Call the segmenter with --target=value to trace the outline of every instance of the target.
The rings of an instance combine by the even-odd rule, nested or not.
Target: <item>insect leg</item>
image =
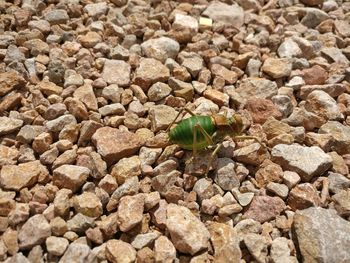
[[[258,143],[263,147],[266,148],[266,145],[263,144],[260,140],[260,139],[254,136],[242,135],[240,136],[234,136],[234,138],[232,139],[237,140],[235,139],[242,140],[247,140],[252,139],[256,141]]]
[[[208,145],[213,145],[214,143],[212,138],[213,137],[209,135],[202,126],[199,123],[194,127],[198,126],[198,128],[204,136],[206,141]]]
[[[205,177],[206,176],[207,176],[209,172],[209,170],[215,157],[217,153],[220,149],[222,147],[222,143],[219,143],[215,149],[212,153],[209,160],[208,165],[206,169]]]
[[[178,118],[182,113],[185,110],[186,111],[193,116],[195,116],[197,115],[190,110],[191,109],[186,108],[182,108],[179,112],[176,117],[169,125],[166,130],[166,134],[174,124]]]

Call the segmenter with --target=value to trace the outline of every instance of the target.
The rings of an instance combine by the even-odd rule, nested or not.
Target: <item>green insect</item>
[[[179,113],[173,122],[169,126],[167,130],[170,141],[175,144],[178,144],[181,148],[194,151],[192,152],[193,158],[195,158],[198,150],[204,149],[210,146],[216,146],[216,147],[212,154],[207,167],[205,175],[208,174],[211,164],[216,154],[222,146],[222,142],[225,137],[229,136],[235,140],[246,139],[253,139],[262,145],[260,141],[257,137],[253,136],[240,135],[243,129],[243,125],[242,118],[237,114],[235,114],[229,118],[224,114],[213,114],[210,116],[203,116],[197,115],[187,108],[183,108]],[[186,111],[191,115],[191,117],[180,121],[174,129],[170,129],[184,109]]]

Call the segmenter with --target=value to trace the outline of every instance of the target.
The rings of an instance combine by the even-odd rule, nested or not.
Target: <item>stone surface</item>
[[[157,59],[164,63],[166,59],[170,58],[175,59],[180,49],[180,45],[174,40],[170,38],[166,37],[159,37],[161,38],[151,39],[146,41],[141,44],[141,48],[146,57]]]
[[[319,206],[321,202],[321,200],[316,190],[312,185],[308,183],[303,183],[305,184],[300,184],[296,186],[290,191],[288,199],[288,205],[294,210],[300,210],[305,209],[312,206]]]
[[[169,204],[167,207],[167,216],[166,225],[171,237],[171,239],[176,249],[183,253],[185,253],[193,255],[198,252],[208,247],[208,241],[210,237],[210,234],[201,221],[196,217],[192,214],[188,208],[173,204]]]
[[[282,199],[278,197],[262,196],[255,196],[252,201],[247,210],[244,214],[244,217],[247,218],[253,219],[261,223],[263,223],[272,219],[279,215],[285,208],[285,205]]]
[[[204,16],[207,16],[211,18],[215,22],[220,22],[230,26],[234,26],[234,27],[238,28],[243,24],[244,20],[244,14],[243,10],[240,6],[236,4],[230,5],[224,3],[218,2],[212,2],[206,9],[203,13]]]
[[[87,179],[90,174],[90,170],[88,168],[80,166],[70,165],[62,165],[54,170],[53,173],[53,184],[60,188],[67,188],[74,192],[75,192],[85,183]]]
[[[29,218],[27,222],[23,225],[18,234],[19,247],[23,249],[29,249],[35,246],[35,245],[39,245],[43,243],[51,234],[51,228],[49,224],[44,216],[40,214],[33,216]]]
[[[210,222],[208,226],[208,230],[211,236],[210,239],[212,243],[214,250],[214,260],[217,262],[225,262],[229,257],[232,262],[240,262],[241,257],[242,255],[241,251],[239,247],[239,240],[237,237],[235,230],[231,226],[221,223],[214,222]]]
[[[30,187],[37,183],[40,178],[44,177],[49,174],[45,166],[41,165],[39,161],[34,161],[16,165],[4,165],[1,170],[0,175],[0,182],[1,186],[5,189],[18,191],[26,187]]]
[[[98,152],[108,164],[113,163],[124,157],[128,157],[135,153],[141,146],[141,142],[138,137],[134,134],[130,132],[116,129],[109,127],[104,127],[97,130],[92,137],[92,141],[96,147]],[[113,140],[113,144],[109,143]]]
[[[332,163],[332,159],[326,154],[318,147],[314,146],[310,147],[305,147],[297,145],[285,145],[279,144],[274,147],[271,152],[273,160],[278,164],[280,164],[283,168],[288,170],[297,172],[300,176],[302,180],[306,182],[311,180],[313,176],[321,175],[331,167]]]
[[[136,195],[134,196],[127,196],[123,197],[120,199],[120,203],[118,209],[118,224],[121,231],[126,232],[133,228],[134,227],[141,222],[144,209],[144,199],[142,195]]]
[[[350,257],[349,251],[346,249],[350,244],[349,234],[350,232],[350,223],[338,216],[334,210],[329,210],[322,208],[309,208],[302,211],[297,212],[294,217],[293,231],[293,237],[297,239],[300,252],[304,261],[310,262],[315,261],[321,261],[325,262],[332,261],[348,261]]]
[[[116,84],[121,87],[129,85],[130,81],[130,77],[131,69],[130,65],[125,62],[121,60],[106,60],[104,64],[102,75],[103,80],[107,82],[109,84]]]
[[[123,241],[114,239],[110,239],[106,244],[106,257],[110,262],[117,263],[121,262],[130,263],[135,262],[136,258],[136,250],[129,244]]]

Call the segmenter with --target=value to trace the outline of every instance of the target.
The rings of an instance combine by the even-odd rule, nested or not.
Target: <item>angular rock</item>
[[[295,145],[286,145],[280,144],[273,147],[271,154],[274,162],[280,165],[286,170],[294,171],[298,173],[303,181],[306,182],[310,181],[314,176],[321,175],[331,167],[332,163],[332,158],[326,154],[317,146],[307,147],[294,144]]]
[[[120,201],[118,209],[118,225],[121,231],[126,232],[133,228],[134,227],[141,222],[143,216],[144,206],[144,199],[142,195],[136,195],[134,196],[126,196],[121,198]]]
[[[274,58],[267,58],[262,66],[262,71],[264,72],[275,79],[285,77],[289,77],[290,74],[292,69],[292,65],[291,61],[287,58],[282,58],[278,59]]]
[[[265,99],[269,99],[276,95],[278,90],[277,84],[274,82],[266,79],[260,78],[256,78],[252,77],[254,78],[248,78],[243,80],[236,89],[236,92],[244,99],[250,99],[254,97]]]
[[[0,96],[4,96],[5,95],[11,91],[15,89],[20,89],[24,87],[26,83],[25,79],[19,74],[15,71],[10,71],[6,72],[0,73]]]
[[[347,190],[343,190],[332,196],[332,201],[333,199],[335,209],[337,210],[338,214],[344,217],[346,217],[350,215],[350,191],[348,188]]]
[[[151,127],[152,131],[157,132],[161,130],[166,130],[171,123],[176,117],[178,113],[174,108],[164,105],[158,105],[151,107],[151,108],[149,112],[149,117],[151,121]]]
[[[98,196],[93,193],[87,192],[83,192],[80,196],[75,196],[73,200],[73,204],[74,208],[77,213],[81,213],[84,215],[91,217],[97,217],[101,216],[103,212],[102,205],[102,204]]]
[[[157,82],[163,82],[167,81],[170,75],[169,69],[165,66],[159,61],[152,58],[142,58],[139,66],[136,70],[134,79],[134,83],[139,86],[144,90],[147,91],[149,87],[153,84]]]
[[[335,211],[331,209],[317,208],[309,208],[298,212],[294,215],[293,232],[293,238],[297,239],[298,248],[304,262],[345,262],[350,260],[350,251],[347,249],[350,245],[350,223],[337,215]]]
[[[165,236],[160,236],[155,242],[154,247],[155,257],[155,261],[158,262],[173,262],[176,258],[176,250],[174,246],[170,240]]]
[[[111,172],[111,175],[115,177],[119,185],[123,184],[126,180],[134,176],[138,176],[141,175],[141,162],[139,157],[137,156],[132,156],[132,157],[120,159],[117,164],[115,164]]]
[[[62,263],[68,263],[72,262],[81,263],[87,262],[89,256],[91,251],[90,247],[86,244],[80,243],[71,243],[68,247],[66,251],[62,257],[59,262]]]
[[[51,236],[47,238],[45,243],[47,249],[50,254],[55,256],[59,256],[63,255],[69,244],[68,240],[64,238],[60,237]]]
[[[263,223],[270,220],[275,218],[277,216],[285,209],[285,205],[284,201],[280,198],[279,197],[261,196],[255,196],[252,201],[244,215],[245,218],[249,218],[257,221],[261,223]]]
[[[117,240],[113,239],[111,240],[107,241],[105,251],[106,249],[106,257],[110,262],[115,263],[131,263],[135,262],[136,258],[136,250],[129,244],[121,240]]]
[[[257,99],[249,99],[245,105],[245,107],[250,113],[252,117],[254,122],[257,123],[263,124],[268,118],[272,116],[276,119],[280,119],[282,118],[282,114],[274,104],[271,100],[264,99],[260,98],[255,98]]]
[[[240,28],[243,25],[244,21],[244,13],[243,8],[236,4],[230,5],[224,3],[218,2],[211,2],[207,8],[206,8],[202,14],[202,15],[207,16],[214,20],[214,22],[220,22],[227,25],[228,26],[232,26],[236,28]]]
[[[2,135],[6,135],[14,132],[18,130],[22,127],[23,123],[23,121],[19,119],[16,119],[7,117],[3,116],[5,117],[0,117],[0,136]]]
[[[208,247],[208,241],[210,237],[210,234],[202,222],[198,218],[194,216],[188,208],[172,204],[167,205],[167,218],[166,225],[171,237],[172,242],[179,252],[190,254],[193,255],[202,250]]]
[[[102,76],[103,80],[107,82],[109,84],[116,84],[121,87],[128,86],[130,82],[130,78],[131,68],[129,64],[124,61],[120,60],[106,60],[103,67]]]
[[[318,194],[316,189],[310,184],[309,183],[305,183],[303,184],[299,184],[290,191],[288,199],[288,205],[294,210],[300,210],[305,209],[312,206],[319,206],[321,202],[321,200]]]
[[[237,236],[236,231],[230,226],[226,224],[214,222],[210,222],[208,226],[208,230],[211,236],[210,239],[212,243],[214,251],[214,262],[225,262],[229,257],[232,263],[240,261],[242,254],[239,245],[239,240]]]
[[[75,192],[85,183],[87,179],[90,174],[90,170],[88,168],[80,166],[72,165],[62,165],[54,170],[53,173],[53,179],[52,177],[53,184],[60,188],[67,188]]]
[[[321,126],[318,132],[321,134],[328,134],[332,136],[334,138],[335,142],[333,146],[337,153],[340,154],[345,154],[350,153],[350,127],[344,125],[339,122],[335,121],[328,121],[328,122]]]
[[[19,247],[22,249],[29,249],[35,246],[35,245],[39,245],[43,243],[50,235],[51,237],[51,229],[50,225],[42,214],[31,216],[28,220],[22,227],[19,231],[18,236],[19,243]]]
[[[34,161],[16,165],[4,165],[1,170],[0,175],[0,182],[1,186],[5,189],[18,191],[26,187],[30,187],[37,183],[39,179],[45,178],[48,174],[47,168],[45,166],[41,165],[39,161]]]
[[[141,44],[141,48],[143,53],[146,57],[160,60],[163,63],[169,58],[175,59],[180,49],[180,47],[179,43],[172,39],[167,37],[159,37],[161,38],[151,39],[146,41]]]
[[[97,130],[92,137],[92,141],[97,149],[98,152],[108,164],[114,163],[122,158],[132,156],[141,146],[141,142],[139,138],[134,134],[128,131],[124,131],[116,129],[109,127],[104,127]],[[113,144],[110,143],[113,142]]]

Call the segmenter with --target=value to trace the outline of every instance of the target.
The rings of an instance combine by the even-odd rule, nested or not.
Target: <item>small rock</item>
[[[327,71],[320,66],[318,65],[316,65],[308,69],[304,69],[302,72],[303,74],[303,78],[305,82],[305,84],[310,85],[324,85],[328,77],[328,75]]]
[[[75,90],[73,94],[73,97],[84,103],[84,104],[88,110],[96,111],[98,108],[97,102],[93,89],[91,85],[83,85]]]
[[[149,112],[149,117],[151,121],[151,128],[153,132],[158,132],[158,131],[167,129],[168,127],[171,123],[176,117],[178,112],[173,108],[165,105],[158,105],[151,107],[151,108]]]
[[[16,165],[4,165],[1,170],[0,175],[0,182],[1,186],[5,189],[18,191],[26,187],[30,187],[37,183],[39,179],[45,178],[48,174],[47,168],[45,166],[41,165],[39,161],[34,161]]]
[[[121,231],[126,232],[128,231],[134,227],[141,222],[143,214],[144,206],[144,200],[142,195],[136,195],[134,196],[126,196],[121,198],[120,201],[118,209],[118,224]]]
[[[273,183],[275,182],[271,182],[267,184],[266,189],[271,192],[275,194],[283,199],[287,198],[289,190],[287,186],[283,184]]]
[[[283,183],[290,189],[291,189],[299,183],[301,179],[298,173],[290,171],[284,171],[283,174]]]
[[[257,98],[255,99],[249,99],[245,105],[245,107],[250,113],[253,119],[254,123],[256,123],[263,124],[268,118],[272,116],[276,119],[280,119],[282,118],[282,114],[277,108],[271,100]]]
[[[318,25],[323,21],[328,19],[329,17],[329,15],[321,10],[316,8],[304,8],[303,12],[304,10],[306,13],[303,18],[302,17],[301,23],[309,28],[314,28]]]
[[[296,263],[298,262],[297,258],[290,255],[291,253],[291,249],[289,248],[288,239],[284,237],[277,237],[272,241],[270,255],[273,263]]]
[[[285,205],[283,200],[282,199],[278,197],[262,196],[255,196],[249,206],[247,210],[244,214],[244,217],[247,218],[253,219],[261,223],[263,223],[270,220],[275,218],[278,215],[285,209]]]
[[[220,77],[224,79],[226,84],[230,85],[236,83],[238,79],[239,75],[237,72],[228,70],[227,68],[219,64],[213,64],[211,67],[211,71],[214,76],[216,76]]]
[[[238,188],[234,188],[233,187],[232,192],[235,198],[239,203],[240,205],[245,206],[249,205],[253,199],[254,195],[254,193],[250,192],[241,193]]]
[[[234,167],[235,169],[235,163],[229,158],[219,158],[216,173],[214,180],[223,190],[228,191],[234,188],[235,187],[239,187],[240,183],[239,179],[235,172]]]
[[[274,58],[267,58],[262,66],[262,71],[264,72],[275,79],[285,77],[289,77],[290,74],[292,69],[292,65],[291,61],[287,58],[282,58],[278,59]]]
[[[312,206],[319,206],[321,202],[320,198],[318,195],[317,191],[312,185],[308,183],[303,183],[305,184],[300,184],[295,187],[290,191],[288,199],[288,204],[294,211],[298,209],[300,210],[305,209]]]
[[[89,255],[91,251],[90,247],[86,244],[76,243],[71,243],[68,247],[66,251],[62,257],[59,262],[62,263],[67,263],[71,262],[82,263],[87,262],[88,258]]]
[[[139,86],[144,90],[147,91],[151,85],[157,82],[166,82],[168,79],[170,75],[169,69],[160,62],[159,61],[152,58],[142,58],[139,66],[136,70],[134,80],[135,84]]]
[[[334,138],[335,142],[333,146],[334,146],[334,148],[338,154],[345,154],[350,153],[350,127],[344,125],[339,122],[335,121],[328,121],[328,122],[321,126],[319,130],[320,135],[321,134],[328,134],[332,136]]]
[[[231,5],[219,2],[213,2],[209,4],[209,5],[204,11],[201,15],[207,16],[216,22],[220,22],[229,26],[232,26],[236,28],[240,28],[243,25],[244,21],[244,10],[237,4],[236,3]]]
[[[331,167],[332,163],[332,159],[326,154],[317,146],[307,147],[302,146],[298,145],[286,145],[280,144],[273,147],[271,154],[273,159],[276,163],[281,165],[284,169],[297,172],[301,177],[304,182],[310,181],[313,177],[317,175],[321,175]]]
[[[122,158],[127,157],[133,154],[138,151],[141,146],[141,142],[138,137],[134,134],[130,132],[116,129],[108,127],[104,127],[97,130],[92,137],[92,141],[96,147],[99,154],[103,157],[106,162],[110,164],[115,162]],[[113,144],[109,143],[113,140]]]
[[[320,261],[327,262],[332,261],[337,262],[350,260],[350,251],[346,248],[350,246],[350,223],[337,215],[335,211],[331,209],[317,208],[312,207],[298,212],[294,215],[293,231],[293,236],[297,241],[302,257],[305,262]]]
[[[347,65],[349,65],[349,61],[346,56],[342,53],[340,49],[331,47],[324,47],[323,49],[322,47],[321,54],[331,63],[335,62],[337,63],[341,63]]]
[[[111,175],[115,177],[117,179],[117,183],[120,185],[124,183],[127,179],[132,177],[141,175],[141,162],[139,157],[137,156],[132,156],[132,157],[120,159],[117,164],[115,164],[111,172]]]
[[[74,197],[73,205],[76,212],[91,217],[98,217],[102,215],[102,204],[99,198],[94,193],[86,192],[85,192],[80,195]]]
[[[328,175],[329,184],[329,188],[330,192],[336,194],[343,190],[345,190],[350,187],[350,180],[343,175],[337,173],[329,172]]]
[[[135,249],[139,250],[145,247],[150,245],[161,235],[160,232],[155,231],[153,232],[142,234],[138,234],[133,240],[131,244]]]
[[[90,173],[89,169],[85,167],[73,165],[62,165],[54,170],[53,173],[53,184],[60,188],[67,188],[75,192],[85,183]]]
[[[286,38],[280,45],[278,48],[277,52],[280,58],[288,58],[297,57],[301,56],[302,52],[297,43],[295,42],[290,38]]]
[[[159,37],[161,38],[151,39],[146,41],[141,44],[141,48],[143,53],[146,57],[151,58],[157,59],[164,63],[166,59],[170,58],[174,59],[176,58],[178,54],[180,49],[180,45],[174,40],[170,38],[166,37]]]
[[[103,67],[102,76],[103,80],[107,82],[109,84],[116,84],[121,87],[126,86],[128,86],[130,82],[130,78],[131,68],[129,64],[124,61],[120,60],[106,60]]]
[[[67,114],[46,122],[45,126],[49,131],[54,132],[59,132],[66,126],[70,124],[77,124],[77,120],[76,119],[73,115]]]
[[[47,238],[45,243],[47,249],[50,254],[55,256],[59,256],[63,255],[69,244],[68,240],[64,238],[51,236]]]
[[[23,124],[23,122],[22,120],[6,117],[0,117],[0,136],[12,133],[21,128]]]
[[[275,95],[277,94],[278,88],[276,83],[272,81],[262,78],[256,78],[252,77],[254,78],[247,78],[243,80],[242,81],[236,89],[236,91],[242,98],[247,99],[245,100],[250,99],[254,97],[266,99],[270,99]]]
[[[253,233],[249,233],[245,235],[243,240],[244,240],[245,245],[250,253],[257,261],[258,262],[265,262],[268,252],[268,244],[266,240],[263,236]]]
[[[51,25],[62,24],[66,23],[69,19],[69,17],[66,10],[62,9],[53,9],[45,14],[45,20],[49,22]]]
[[[0,96],[4,96],[5,95],[11,91],[15,89],[20,89],[24,87],[26,83],[25,79],[18,73],[15,71],[10,71],[6,72],[0,73]]]
[[[120,262],[126,263],[130,263],[135,262],[136,258],[136,250],[129,244],[121,240],[110,239],[106,244],[106,257],[110,262],[115,263],[122,263]]]
[[[208,89],[203,92],[203,96],[208,99],[212,101],[221,107],[224,106],[228,106],[229,104],[229,96],[226,94],[214,89]]]
[[[209,222],[208,229],[211,235],[210,239],[213,246],[215,252],[214,257],[215,262],[225,262],[229,257],[232,262],[240,262],[241,257],[242,255],[241,251],[239,247],[239,240],[237,237],[236,231],[230,226],[226,224],[222,223],[214,222]]]
[[[350,215],[350,193],[349,189],[346,190],[342,190],[336,194],[332,196],[332,201],[334,202],[334,206],[340,216],[346,217]]]
[[[174,246],[170,240],[165,236],[160,236],[155,242],[154,247],[155,257],[155,261],[158,262],[173,262],[176,258],[176,250]]]
[[[108,9],[107,3],[103,2],[99,3],[97,3],[89,4],[85,5],[84,10],[89,16],[94,17],[99,17],[103,15],[107,12],[109,8]]]
[[[29,218],[19,231],[18,235],[19,245],[21,249],[29,249],[35,246],[36,245],[41,245],[50,235],[51,237],[51,230],[50,225],[42,214],[38,214],[33,216]]]
[[[150,101],[158,101],[163,99],[169,95],[171,95],[170,94],[172,90],[167,84],[159,82],[157,82],[150,87],[147,93],[147,97],[148,96]]]
[[[187,253],[193,255],[198,252],[208,247],[208,241],[210,237],[210,234],[201,221],[191,213],[189,209],[185,207],[180,206],[173,204],[169,204],[167,207],[167,218],[166,225],[171,237],[173,243],[177,250],[183,253]]]

